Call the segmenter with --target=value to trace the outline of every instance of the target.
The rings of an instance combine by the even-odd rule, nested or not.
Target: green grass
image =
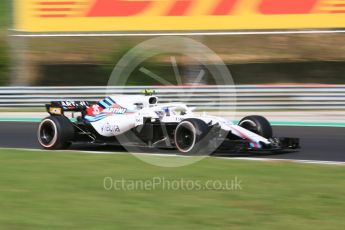
[[[6,107],[2,107],[1,109],[0,107],[0,112],[46,112],[46,109],[44,108],[29,108],[31,107],[25,108],[16,108]]]
[[[0,86],[2,85],[6,85],[8,82],[9,62],[9,48],[7,42],[7,27],[9,23],[9,14],[8,10],[9,8],[9,1],[7,0],[0,0]]]
[[[4,30],[5,30],[9,22],[9,17],[10,13],[8,11],[10,2],[8,1],[10,0],[0,0],[0,35],[3,29]]]
[[[340,166],[331,166],[309,165],[277,162],[273,163],[255,162],[207,158],[195,164],[179,168],[163,168],[149,165],[130,155],[98,155],[62,152],[49,152],[6,150],[0,150],[0,229],[126,229],[130,228],[151,229],[217,229],[221,228],[232,229],[344,229],[345,225],[344,215],[345,211],[345,168]],[[114,190],[108,191],[103,188],[104,177],[111,177],[115,179],[140,180],[150,180],[155,177],[163,177],[167,180],[180,179],[199,180],[204,182],[208,180],[229,180],[236,177],[242,181],[242,189],[234,191],[215,190],[195,191],[170,191],[159,188],[155,190],[119,191]]]

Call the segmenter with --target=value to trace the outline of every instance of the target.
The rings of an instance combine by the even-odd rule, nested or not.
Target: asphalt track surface
[[[300,138],[302,148],[296,152],[288,152],[288,153],[256,155],[255,157],[265,158],[286,159],[306,160],[327,161],[338,161],[345,162],[345,128],[339,127],[314,127],[292,126],[291,127],[285,126],[274,126],[274,136],[289,137],[296,137]],[[0,122],[0,147],[11,148],[24,148],[41,149],[36,138],[36,131],[39,123],[21,122]],[[116,152],[125,150],[117,147],[84,146],[74,146],[73,149],[80,150],[105,151],[112,151]]]

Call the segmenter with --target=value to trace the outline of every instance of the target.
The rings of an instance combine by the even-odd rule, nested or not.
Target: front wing
[[[262,143],[259,148],[253,148],[253,147],[250,141],[246,140],[224,140],[224,142],[219,146],[218,150],[220,150],[230,152],[263,152],[276,152],[288,150],[295,150],[300,149],[300,142],[298,138],[281,137],[277,138],[272,138],[268,140],[272,143],[266,144]]]

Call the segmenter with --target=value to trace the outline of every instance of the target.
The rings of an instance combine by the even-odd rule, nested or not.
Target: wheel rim
[[[195,130],[194,126],[190,123],[188,122],[184,122],[186,123],[182,123],[177,127],[175,135],[175,143],[178,150],[182,152],[188,152],[194,147],[195,143],[196,136],[195,135]]]
[[[256,123],[254,121],[248,120],[244,120],[240,122],[239,126],[257,134],[259,133],[258,127]]]
[[[57,133],[56,126],[54,122],[48,119],[41,122],[41,123],[39,127],[38,134],[38,139],[40,143],[43,147],[48,147],[46,148],[52,147],[55,143],[57,139]]]

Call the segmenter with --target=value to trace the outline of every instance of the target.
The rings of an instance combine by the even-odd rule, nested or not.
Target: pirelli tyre
[[[249,116],[245,117],[239,122],[239,126],[240,126],[263,137],[268,139],[273,137],[273,133],[271,125],[267,119],[261,116],[253,115],[254,116]]]
[[[37,133],[38,140],[41,146],[46,149],[65,149],[69,147],[74,137],[74,129],[72,124],[67,117],[63,116],[50,116],[43,119],[39,125]]]
[[[204,155],[211,154],[212,152],[209,147],[209,139],[208,135],[210,128],[205,122],[199,119],[187,119],[180,122],[176,128],[174,134],[174,139],[175,145],[177,149],[181,154],[190,155]]]

